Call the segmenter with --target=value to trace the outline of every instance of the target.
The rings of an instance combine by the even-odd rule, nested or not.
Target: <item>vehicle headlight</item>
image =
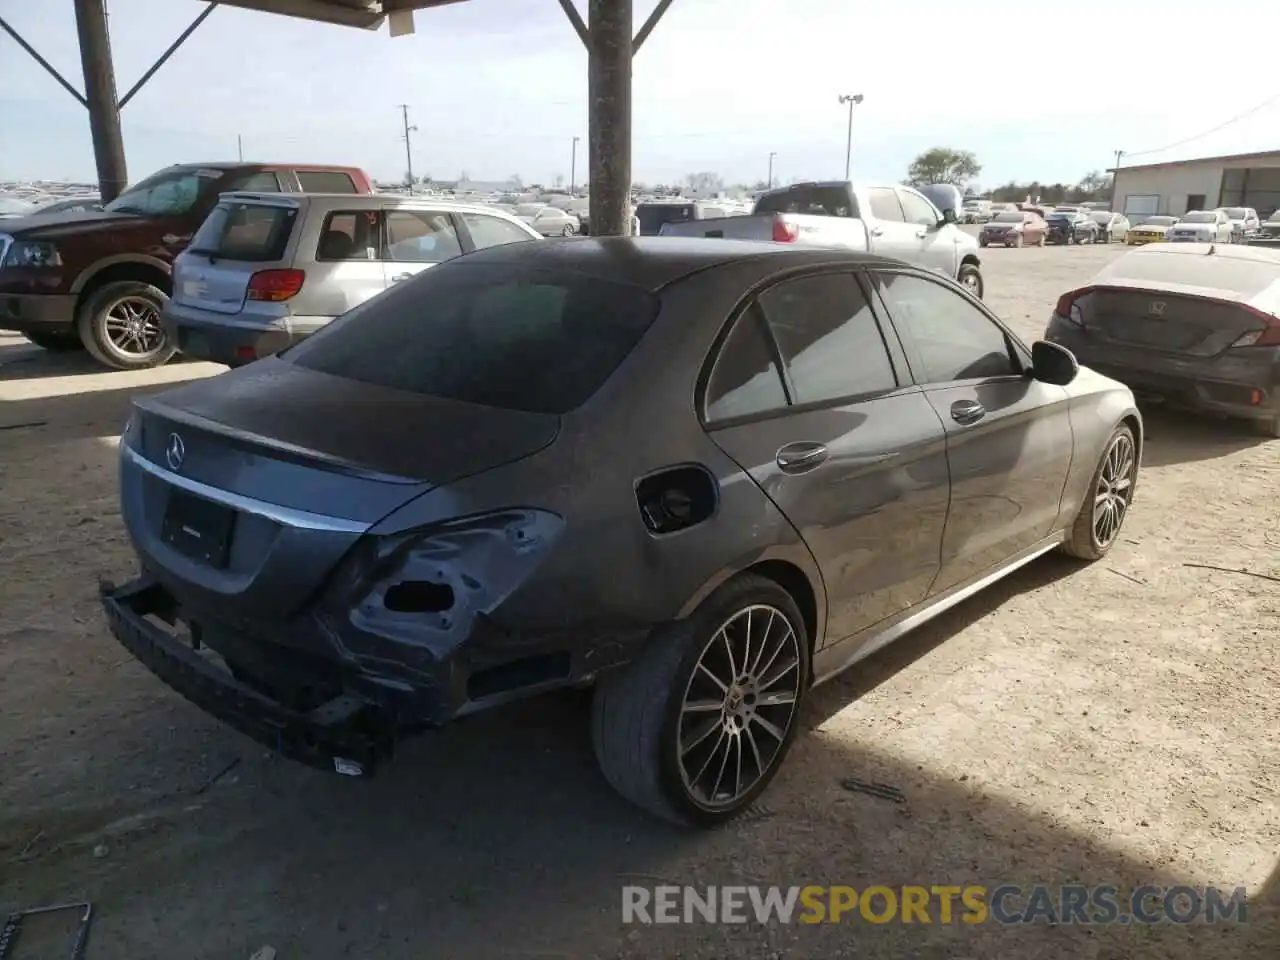
[[[430,646],[432,637],[468,629],[476,616],[492,611],[534,573],[560,538],[565,522],[555,514],[535,509],[513,509],[457,520],[401,534],[366,539],[343,572],[336,594],[346,597],[351,623],[363,630],[412,644]]]
[[[7,267],[54,267],[61,266],[62,262],[56,246],[50,242],[15,240],[9,247],[0,266]]]

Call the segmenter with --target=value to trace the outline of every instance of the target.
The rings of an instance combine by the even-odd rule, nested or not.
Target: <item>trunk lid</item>
[[[285,197],[228,195],[218,203],[193,238],[189,247],[175,262],[172,299],[179,305],[221,314],[235,314],[243,309],[253,275],[261,270],[286,268],[291,236],[299,219],[299,201]]]
[[[1231,291],[1204,291],[1195,295],[1138,289],[1122,286],[1096,287],[1074,301],[1083,327],[1101,340],[1186,356],[1205,357],[1217,356],[1247,333],[1263,329],[1268,323],[1263,315],[1247,305],[1237,302]]]
[[[364,504],[347,501],[320,505],[303,484],[273,488],[266,499],[294,508],[360,519],[378,519],[417,490],[422,491],[529,456],[551,443],[559,429],[559,416],[495,408],[407,392],[334,376],[272,358],[136,402],[144,417],[144,448],[147,458],[163,467],[168,432],[186,430],[183,476],[248,496],[262,496],[264,491],[246,489],[255,482],[245,464],[288,463],[310,471],[402,489],[388,509],[375,518]]]

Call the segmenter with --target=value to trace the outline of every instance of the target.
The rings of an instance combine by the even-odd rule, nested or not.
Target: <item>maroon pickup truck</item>
[[[169,296],[172,261],[184,249],[224,191],[373,193],[372,180],[359,168],[316,165],[213,162],[181,164],[163,170],[127,189],[101,211],[37,215],[0,221],[0,330],[14,330],[48,350],[87,349],[96,360],[115,369],[138,369],[165,364],[175,352],[160,323],[160,310]]]

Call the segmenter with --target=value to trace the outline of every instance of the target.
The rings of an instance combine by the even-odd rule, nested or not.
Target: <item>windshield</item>
[[[510,264],[470,264],[458,260],[426,271],[355,308],[288,352],[284,358],[304,368],[393,389],[500,408],[556,414],[566,413],[588,400],[634,348],[657,315],[658,299],[641,288],[560,270],[531,270]]]
[[[1100,224],[1106,224],[1112,219],[1113,214],[1109,212],[1095,212],[1091,214],[1091,218],[1096,222]]]
[[[1165,227],[1170,226],[1177,222],[1177,218],[1169,216],[1151,216],[1140,221],[1140,225],[1155,226],[1161,226]]]
[[[966,208],[976,208],[982,205],[983,201],[973,200],[966,200],[963,205]]]
[[[1244,208],[1225,208],[1224,212],[1225,212],[1229,219],[1246,219],[1248,216],[1248,210]]]
[[[1198,223],[1196,224],[1206,223],[1211,224],[1217,222],[1217,215],[1212,212],[1195,212],[1188,214],[1182,218],[1182,222],[1187,223]]]
[[[515,208],[517,216],[536,216],[540,211],[544,209],[545,205],[541,204],[520,204]]]
[[[35,208],[33,204],[15,198],[5,197],[0,197],[0,214],[7,215],[24,215],[32,212]]]
[[[130,188],[106,205],[104,209],[109,212],[143,215],[173,215],[186,213],[193,207],[206,187],[222,178],[223,170],[178,168],[160,172]]]
[[[1074,219],[1076,215],[1073,211],[1054,211],[1047,214],[1047,219],[1067,220]]]
[[[1023,218],[1021,212],[1014,212],[1006,211],[998,214],[993,218],[993,222],[1002,223],[1016,223],[1021,222]]]

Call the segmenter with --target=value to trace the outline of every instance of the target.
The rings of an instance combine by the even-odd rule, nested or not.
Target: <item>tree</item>
[[[521,178],[518,174],[510,174],[506,182],[508,186],[517,191],[523,189],[523,182]]]
[[[563,188],[565,180],[564,174],[556,174],[553,181],[554,187],[558,190]]]
[[[928,184],[953,184],[961,188],[981,172],[982,168],[973,152],[942,147],[935,147],[919,155],[908,168],[908,181],[911,186],[918,186]]]
[[[703,172],[687,175],[686,184],[690,192],[707,195],[721,192],[724,187],[723,179],[717,174],[713,172]]]

